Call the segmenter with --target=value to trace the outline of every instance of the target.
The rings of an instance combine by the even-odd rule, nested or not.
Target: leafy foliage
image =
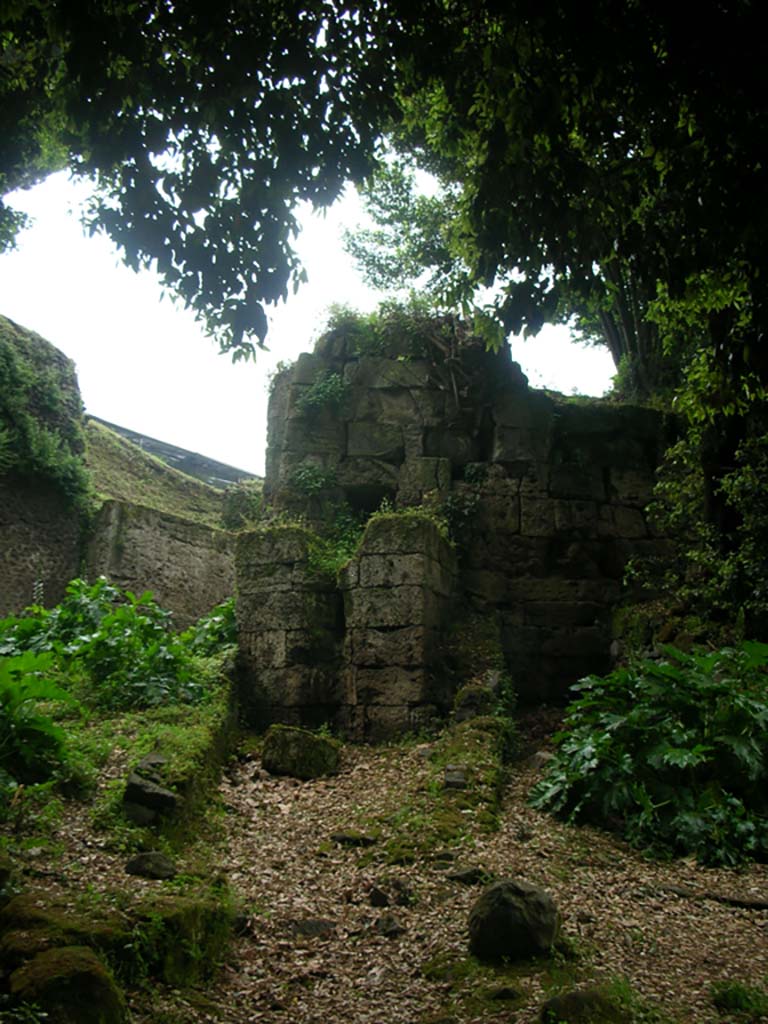
[[[693,428],[665,453],[649,510],[657,530],[671,539],[672,553],[662,560],[642,560],[633,567],[635,577],[656,593],[660,593],[704,619],[735,621],[738,629],[749,636],[759,636],[768,617],[768,509],[765,492],[768,469],[768,435],[758,431],[737,446],[733,463],[717,481],[717,497],[727,514],[715,523],[708,505],[702,464],[705,442],[704,428]]]
[[[160,609],[149,593],[137,597],[129,591],[122,593],[102,577],[93,586],[80,579],[68,584],[65,600],[51,611],[33,606],[24,617],[0,620],[0,655],[18,655],[28,650],[53,653],[57,667],[70,673],[82,672],[85,696],[98,707],[113,710],[153,706],[178,701],[196,701],[203,697],[203,689],[193,677],[188,646],[170,631],[170,613]]]
[[[753,1021],[765,1020],[768,1015],[768,991],[753,985],[749,985],[734,981],[718,982],[712,986],[712,1001],[719,1011],[731,1014],[739,1014],[736,1020],[743,1021],[748,1024]]]
[[[214,655],[224,647],[237,643],[237,625],[234,598],[230,598],[215,607],[198,621],[180,634],[179,639],[193,654],[205,657]]]
[[[233,530],[245,528],[249,525],[257,522],[262,512],[263,502],[263,480],[243,480],[226,488],[224,495],[224,505],[221,522],[226,529]]]
[[[40,338],[19,328],[10,321],[0,317],[0,477],[11,472],[24,475],[38,474],[54,482],[72,502],[81,506],[88,491],[88,478],[83,458],[84,436],[82,431],[80,402],[71,365]]]
[[[27,652],[10,658],[0,658],[0,810],[2,806],[2,790],[9,791],[18,783],[36,782],[47,779],[64,758],[64,733],[41,709],[41,705],[56,702],[72,703],[72,697],[51,679],[54,660],[52,654],[35,654]]]
[[[106,231],[133,268],[153,265],[166,285],[196,310],[212,334],[237,355],[249,354],[267,333],[264,305],[283,298],[304,278],[291,244],[297,228],[293,209],[304,200],[323,207],[339,196],[346,178],[360,179],[368,170],[381,116],[391,106],[392,46],[398,25],[380,8],[317,0],[295,4],[267,0],[246,4],[233,0],[205,9],[172,3],[124,0],[65,8],[21,0],[0,15],[4,72],[0,89],[0,193],[22,186],[65,164],[77,174],[97,179],[98,192],[90,216],[91,231]],[[17,225],[9,206],[0,207],[0,239],[9,238]]]
[[[605,678],[589,677],[573,688],[579,695],[570,706],[556,756],[546,776],[532,791],[532,803],[573,821],[585,820],[620,828],[633,844],[677,854],[694,854],[705,863],[734,864],[746,858],[768,858],[768,675],[768,645],[746,643],[741,648],[690,654],[666,646],[662,662],[647,660],[616,670]]]
[[[306,389],[297,401],[296,406],[299,411],[309,415],[324,409],[334,411],[340,410],[343,405],[348,393],[348,386],[340,374],[328,371],[319,375]]]

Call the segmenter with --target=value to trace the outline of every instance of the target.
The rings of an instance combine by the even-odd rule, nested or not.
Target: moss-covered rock
[[[559,914],[552,898],[537,886],[520,879],[511,879],[498,882],[488,887],[474,904],[469,917],[470,952],[485,963],[524,959],[549,952],[557,937],[559,929]]]
[[[455,721],[460,722],[482,715],[491,715],[497,702],[497,697],[489,687],[479,683],[469,683],[461,687],[454,700],[453,712]]]
[[[9,972],[40,953],[61,946],[88,946],[108,954],[128,943],[130,939],[130,931],[125,922],[118,914],[101,909],[98,914],[74,909],[66,904],[48,900],[42,901],[33,894],[27,893],[13,897],[0,912],[0,965]]]
[[[265,735],[262,757],[263,768],[272,774],[279,775],[287,775],[303,780],[307,780],[334,773],[338,767],[341,745],[338,741],[299,728],[280,725],[272,725]]]
[[[48,950],[38,954],[26,964],[13,972],[10,978],[11,997],[18,1002],[36,1006],[51,1024],[122,1024],[127,1018],[121,994],[107,968],[91,949],[79,945]]]
[[[540,1017],[542,1024],[622,1024],[626,1019],[626,1007],[621,1005],[609,992],[598,986],[593,986],[559,994],[549,999],[542,1007]]]
[[[228,901],[213,898],[171,897],[146,904],[139,913],[132,932],[133,944],[125,953],[124,965],[128,976],[136,977],[147,971],[171,986],[180,987],[194,984],[211,975],[226,950],[232,931],[234,913]]]
[[[103,954],[121,979],[134,983],[149,974],[178,987],[195,983],[210,974],[225,950],[231,934],[234,913],[226,894],[206,889],[198,895],[154,898],[118,913],[101,908],[86,912],[61,903],[41,903],[32,894],[15,897],[0,913],[0,967],[6,972],[14,971],[41,953],[72,946],[86,946]]]

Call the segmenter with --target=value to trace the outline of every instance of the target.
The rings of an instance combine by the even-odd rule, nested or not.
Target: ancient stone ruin
[[[216,519],[195,520],[191,509],[208,496],[180,488],[182,513],[156,504],[147,480],[130,499],[115,492],[83,523],[44,479],[6,475],[0,482],[0,615],[30,603],[34,581],[45,574],[45,602],[56,603],[72,575],[103,575],[137,592],[150,589],[184,626],[235,590],[240,633],[243,708],[251,723],[331,724],[355,738],[372,739],[419,727],[450,709],[457,687],[470,680],[510,681],[522,701],[558,701],[577,677],[610,668],[613,618],[629,558],[665,555],[666,542],[654,536],[644,514],[665,442],[665,418],[653,410],[594,400],[573,400],[532,389],[506,349],[494,354],[447,320],[416,339],[399,336],[372,345],[351,326],[331,332],[275,379],[270,405],[263,521],[255,529],[228,531]],[[338,574],[317,566],[317,536],[342,509],[365,520],[381,503],[349,563]],[[73,421],[81,415],[73,366],[45,341],[4,320],[8,337],[59,378]]]
[[[523,701],[558,700],[580,675],[609,669],[613,614],[620,600],[625,566],[633,556],[665,555],[665,541],[654,537],[644,514],[665,440],[665,422],[656,411],[599,401],[572,400],[531,389],[507,350],[490,354],[478,340],[457,336],[452,346],[424,344],[417,355],[363,351],[354,332],[333,332],[276,378],[270,404],[265,498],[271,512],[302,517],[316,527],[345,504],[365,516],[386,503],[391,510],[371,519],[356,554],[335,580],[312,568],[312,530],[274,522],[237,538],[236,577],[245,705],[252,722],[333,723],[355,737],[371,739],[414,728],[449,709],[459,679],[506,671]],[[429,516],[407,511],[419,507],[438,510],[454,526],[452,544]]]

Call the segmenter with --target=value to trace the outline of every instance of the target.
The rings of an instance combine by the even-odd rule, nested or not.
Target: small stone
[[[372,907],[380,908],[389,906],[390,901],[389,896],[384,890],[376,886],[374,886],[369,893],[369,901]]]
[[[177,809],[181,802],[181,798],[175,793],[151,780],[144,777],[136,772],[132,772],[128,778],[123,800],[125,805],[137,805],[164,814],[171,813]]]
[[[468,788],[468,781],[467,770],[465,767],[457,765],[446,765],[444,773],[444,788],[462,790]]]
[[[175,865],[166,855],[159,851],[149,851],[138,854],[126,863],[125,869],[128,874],[156,880],[162,880],[174,877],[178,873]]]
[[[448,880],[455,881],[465,885],[487,885],[493,880],[493,876],[487,871],[480,867],[457,868],[445,874]]]
[[[488,999],[495,1001],[511,1001],[519,998],[523,995],[523,991],[512,986],[502,986],[496,989],[493,989],[488,992]]]
[[[407,882],[400,878],[394,878],[391,883],[391,886],[394,891],[394,901],[397,906],[410,906],[414,901],[414,894],[412,886]]]
[[[336,922],[332,920],[319,918],[309,918],[305,919],[294,919],[287,922],[289,929],[294,935],[305,938],[321,938],[330,935],[336,929]]]
[[[331,840],[341,846],[354,847],[359,847],[363,848],[373,846],[377,841],[375,838],[354,830],[343,830],[332,833]]]
[[[262,767],[272,775],[286,775],[305,781],[334,773],[338,769],[341,745],[338,741],[312,733],[307,730],[295,727],[282,725],[272,725],[265,734],[262,755]]]
[[[385,914],[376,920],[374,926],[374,930],[379,934],[387,938],[395,938],[405,933],[406,929],[394,915],[390,914]]]

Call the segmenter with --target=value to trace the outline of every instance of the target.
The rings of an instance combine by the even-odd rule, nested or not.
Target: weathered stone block
[[[505,573],[482,569],[480,570],[468,570],[461,575],[461,584],[469,593],[481,598],[491,604],[501,604],[506,600],[508,593],[508,579]]]
[[[648,532],[644,515],[639,509],[620,506],[603,505],[599,510],[598,533],[601,536],[630,539],[643,538],[647,536]]]
[[[340,463],[336,472],[336,478],[339,486],[348,491],[352,491],[362,488],[380,488],[394,495],[397,491],[399,478],[399,471],[398,467],[381,459],[371,458],[355,457],[346,459]]]
[[[555,532],[555,504],[550,498],[539,498],[523,496],[520,502],[520,532],[525,537],[551,537]]]
[[[495,423],[501,427],[526,428],[543,437],[547,435],[552,427],[555,409],[554,403],[546,395],[526,390],[511,389],[500,394],[495,401],[492,410]]]
[[[448,493],[451,485],[451,463],[447,458],[420,457],[407,459],[400,468],[397,495],[398,506],[406,506],[420,503],[424,496],[429,493],[434,493],[442,497]]]
[[[566,463],[553,466],[550,472],[549,487],[550,496],[557,498],[588,499],[599,501],[605,501],[605,490],[602,471],[599,466],[574,463]]]
[[[508,464],[526,464],[545,460],[548,452],[548,438],[537,433],[527,428],[515,427],[497,426],[494,432],[492,455],[493,462]]]
[[[236,562],[238,573],[257,567],[279,563],[287,563],[306,562],[308,558],[309,533],[300,527],[287,526],[261,527],[256,530],[239,533],[237,537]]]
[[[293,665],[278,669],[264,669],[258,672],[255,685],[246,696],[246,703],[251,700],[275,709],[279,708],[329,706],[338,705],[341,694],[341,687],[335,672],[327,666]]]
[[[644,508],[651,500],[653,495],[654,477],[650,471],[644,472],[624,467],[611,467],[609,473],[610,490],[615,499],[623,505],[631,506],[637,508]]]
[[[344,449],[345,438],[344,423],[336,416],[327,413],[323,416],[307,417],[303,416],[290,419],[285,425],[283,436],[283,446],[285,452],[297,453],[302,456],[319,453],[341,453]]]
[[[375,417],[382,423],[397,423],[405,426],[416,423],[422,428],[439,425],[444,422],[445,412],[445,396],[443,392],[430,389],[412,388],[407,389],[379,389],[369,393],[372,397],[372,403],[375,407]]]
[[[404,443],[402,430],[398,425],[370,422],[354,422],[349,425],[347,436],[347,455],[352,458],[359,457],[373,458],[400,465],[404,458]]]
[[[358,628],[348,630],[345,643],[347,658],[352,665],[367,667],[400,666],[423,666],[429,663],[433,651],[436,645],[436,634],[434,630],[421,626],[408,626],[400,628],[381,630]]]
[[[426,430],[424,442],[426,455],[446,459],[450,463],[456,466],[463,466],[477,460],[480,455],[480,447],[477,435],[469,430],[453,429],[447,430],[444,425],[439,425]]]
[[[305,352],[300,354],[290,370],[290,379],[293,384],[311,385],[317,379],[318,375],[327,371],[327,361],[317,354]]]
[[[437,626],[440,619],[441,601],[425,587],[409,585],[396,587],[372,587],[347,590],[344,596],[345,618],[348,627],[388,628],[414,625]]]
[[[400,666],[391,666],[384,668],[357,667],[349,670],[355,675],[353,685],[357,703],[368,707],[373,705],[404,706],[422,701],[427,697],[424,673],[422,669],[410,669]]]
[[[606,620],[606,610],[605,605],[587,602],[528,602],[523,607],[525,624],[533,626],[559,627],[566,626],[592,626],[597,622]]]
[[[413,554],[380,555],[364,553],[359,560],[359,587],[424,586],[434,593],[447,596],[453,591],[454,577],[441,563],[425,555]]]
[[[321,591],[314,592],[305,588],[291,591],[287,590],[263,591],[250,595],[247,600],[238,602],[238,622],[245,632],[296,629],[301,629],[310,625],[314,628],[334,628],[339,618],[339,601],[335,592]]]
[[[536,601],[541,602],[586,602],[608,605],[619,599],[620,585],[616,580],[600,579],[595,580],[571,579],[559,577],[551,577],[539,578],[524,576],[506,581],[509,601],[514,602]]]
[[[270,727],[265,735],[262,756],[262,764],[265,770],[274,775],[287,775],[304,781],[335,773],[338,769],[340,750],[338,741],[322,736],[318,736],[304,729],[275,724]]]
[[[555,530],[560,533],[566,533],[579,538],[593,538],[597,536],[598,530],[597,504],[593,501],[575,500],[556,500],[554,504],[554,516]]]
[[[369,522],[359,549],[361,553],[370,554],[392,553],[409,554],[423,554],[434,560],[450,562],[454,557],[449,544],[441,535],[435,523],[425,516],[392,514],[377,516]]]
[[[402,389],[427,388],[430,384],[430,363],[426,360],[415,359],[402,361],[376,357],[366,357],[346,365],[344,371],[344,378],[354,388],[387,389]]]
[[[474,525],[476,529],[493,533],[501,532],[518,533],[521,529],[521,511],[520,500],[517,495],[517,481],[510,480],[504,482],[508,487],[502,488],[498,483],[494,492],[489,493],[483,488],[475,517]]]

